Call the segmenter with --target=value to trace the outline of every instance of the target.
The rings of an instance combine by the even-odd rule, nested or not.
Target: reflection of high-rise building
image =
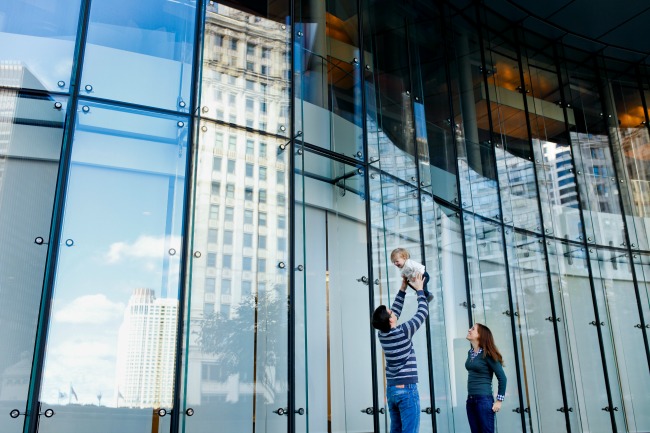
[[[138,407],[142,408],[153,407],[171,407],[172,401],[175,343],[176,339],[178,314],[178,301],[174,299],[156,299],[153,289],[139,288],[134,290],[126,309],[122,325],[119,330],[117,360],[116,393],[118,406]]]
[[[549,198],[553,206],[574,207],[578,207],[578,200],[575,177],[572,167],[571,151],[568,146],[560,146],[552,142],[543,142],[542,146],[545,162],[546,183],[549,193]]]
[[[581,151],[581,160],[582,164],[578,168],[584,170],[584,176],[589,180],[584,183],[587,195],[581,200],[590,200],[590,209],[605,213],[614,213],[618,212],[619,206],[618,189],[612,185],[612,181],[615,181],[615,175],[609,152],[609,140],[608,136],[601,134],[572,133],[572,141],[579,144]]]
[[[8,247],[0,249],[0,295],[2,307],[0,311],[0,342],[14,349],[0,352],[0,401],[19,400],[24,398],[30,375],[29,359],[33,353],[34,327],[38,319],[38,306],[42,288],[41,276],[43,272],[41,261],[45,254],[45,249],[34,248],[32,242],[25,242],[35,231],[44,237],[49,230],[49,218],[42,214],[42,208],[50,206],[49,196],[54,188],[51,182],[56,179],[64,113],[54,108],[53,98],[33,93],[21,92],[21,88],[28,87],[42,89],[43,85],[23,62],[0,59],[0,210],[0,244]],[[31,228],[12,226],[12,221],[19,220],[29,224]],[[33,200],[23,200],[28,196]]]
[[[0,415],[0,433],[154,431],[265,433],[313,431],[362,432],[389,430],[384,359],[368,318],[378,304],[390,305],[401,282],[388,256],[394,247],[408,247],[414,259],[426,264],[434,297],[427,324],[416,334],[422,431],[465,431],[467,327],[476,321],[490,326],[507,365],[508,387],[498,430],[548,432],[589,430],[650,431],[650,405],[647,339],[648,224],[641,209],[647,189],[649,71],[644,63],[609,62],[617,47],[585,53],[552,26],[546,39],[542,20],[502,7],[480,2],[390,2],[127,0],[0,1],[0,266]],[[624,31],[612,18],[593,22],[609,39]],[[571,23],[578,2],[570,2],[556,14]],[[57,412],[53,420],[36,416],[50,407]],[[172,410],[172,417],[160,418],[155,406]],[[407,301],[402,316],[407,320],[416,303]],[[13,408],[28,416],[6,417]],[[640,136],[625,136],[635,126]]]
[[[650,181],[647,180],[650,176],[650,143],[647,142],[647,131],[642,127],[621,129],[619,135],[623,153],[629,158],[626,158],[627,168],[626,172],[630,174],[629,179],[631,196],[636,215],[643,217],[650,217]]]
[[[277,22],[248,15],[244,12],[221,5],[212,5],[207,10],[202,109],[209,121],[203,124],[200,158],[213,161],[201,166],[211,173],[203,173],[197,185],[198,196],[210,197],[197,203],[197,219],[194,229],[194,247],[205,252],[205,260],[196,261],[193,280],[193,298],[202,297],[202,308],[192,312],[193,335],[199,335],[203,317],[207,320],[245,314],[237,309],[256,295],[262,297],[276,290],[284,291],[284,278],[277,279],[274,264],[286,256],[288,237],[285,187],[287,168],[282,158],[278,157],[278,144],[273,134],[285,130],[288,124],[288,114],[285,97],[289,84],[286,66],[287,46],[285,29]],[[232,399],[234,395],[251,393],[253,388],[248,359],[240,365],[240,371],[221,374],[215,374],[215,353],[194,345],[196,350],[191,358],[202,375],[190,378],[194,381],[190,401],[205,401],[222,396]],[[243,345],[252,344],[247,337],[240,340]],[[199,381],[208,381],[209,385],[201,387]]]

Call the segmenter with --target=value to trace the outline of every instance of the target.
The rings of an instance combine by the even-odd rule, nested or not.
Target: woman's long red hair
[[[498,362],[503,366],[504,364],[503,358],[496,345],[494,341],[493,335],[489,328],[483,324],[477,323],[475,324],[478,326],[479,342],[479,347],[483,349],[483,356],[489,356]]]

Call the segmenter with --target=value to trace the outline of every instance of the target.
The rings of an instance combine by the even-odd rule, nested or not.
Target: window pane
[[[245,210],[244,213],[244,224],[253,224],[253,211],[249,210]]]
[[[17,89],[0,89],[0,196],[0,340],[3,348],[0,352],[0,374],[2,381],[0,388],[0,409],[8,414],[14,407],[24,411],[27,402],[32,360],[37,329],[50,229],[65,117],[65,109],[60,110],[54,109],[54,102],[60,102],[64,108],[68,99],[51,97],[41,98],[23,94]],[[23,430],[23,423],[6,416],[0,416],[0,432],[17,433]],[[9,68],[1,67],[5,78]],[[6,8],[9,3],[5,3],[0,9]]]
[[[88,419],[99,425],[110,425],[117,430],[152,430],[152,408],[172,406],[176,350],[182,221],[185,184],[187,126],[179,127],[179,120],[187,124],[187,119],[111,107],[82,100],[77,108],[79,115],[75,129],[61,237],[73,241],[73,247],[62,249],[57,262],[56,279],[40,400],[45,405],[62,405],[61,393],[69,392],[67,410],[57,411],[57,424],[40,423],[40,432],[87,432],[87,423],[80,423],[79,419]],[[116,416],[118,406],[131,408],[127,418]],[[98,398],[106,409],[97,411]]]
[[[166,0],[142,0],[135,2],[128,0],[92,1],[82,80],[83,92],[93,96],[137,104],[187,112],[189,106],[195,18],[195,4]]]
[[[3,73],[0,77],[0,86],[56,91],[67,91],[69,86],[73,54],[80,9],[80,0],[60,1],[41,3],[25,0],[13,0],[0,3],[0,47],[2,47],[2,60],[11,60],[14,64],[10,67],[3,65]]]

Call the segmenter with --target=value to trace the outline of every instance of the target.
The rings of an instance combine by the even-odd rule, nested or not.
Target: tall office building
[[[116,406],[147,408],[163,408],[172,406],[173,373],[174,369],[176,332],[178,320],[178,302],[174,299],[156,299],[153,289],[137,288],[129,300],[118,335],[118,345],[116,365]]]
[[[650,271],[649,166],[650,42],[639,33],[650,14],[645,5],[594,1],[359,1],[59,0],[16,0],[0,4],[0,342],[0,432],[12,433],[96,432],[389,432],[383,352],[368,318],[376,306],[392,303],[401,280],[389,253],[402,246],[427,267],[433,297],[427,322],[414,336],[421,410],[420,431],[467,433],[467,329],[476,321],[489,326],[504,357],[508,386],[497,424],[498,432],[650,432],[650,348]],[[415,313],[415,297],[408,293],[402,318]]]

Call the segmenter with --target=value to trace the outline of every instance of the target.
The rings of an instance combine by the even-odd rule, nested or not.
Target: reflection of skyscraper
[[[620,213],[619,206],[618,190],[612,184],[615,175],[613,167],[609,144],[609,136],[602,134],[571,133],[571,138],[573,142],[581,146],[582,169],[587,180],[584,184],[587,196],[581,199],[589,201],[589,209],[593,211],[598,211],[604,213]]]
[[[650,216],[650,181],[646,180],[650,178],[650,144],[647,139],[648,135],[648,131],[644,128],[637,127],[635,128],[619,128],[619,137],[627,166],[627,170],[622,171],[619,176],[629,174],[628,181],[635,214],[641,217],[646,217]]]
[[[154,289],[136,288],[129,300],[122,325],[119,331],[117,360],[116,389],[115,394],[119,400],[117,405],[142,408],[153,407],[171,407],[172,400],[175,345],[178,315],[178,301],[174,299],[156,299]]]
[[[288,91],[289,87],[287,57],[289,50],[286,26],[273,20],[263,19],[223,5],[211,4],[206,12],[202,104],[203,116],[199,150],[200,160],[197,177],[197,196],[206,198],[197,200],[193,233],[193,246],[204,255],[193,263],[192,298],[203,302],[192,302],[191,336],[201,335],[206,322],[219,320],[236,325],[238,318],[247,317],[252,298],[274,299],[272,292],[286,290],[284,275],[274,264],[285,260],[288,245],[286,196],[285,191],[287,169],[284,155],[278,152],[278,146],[288,141],[282,135],[288,127]],[[195,341],[191,343],[188,387],[191,391],[187,398],[191,405],[212,401],[236,401],[240,396],[266,392],[264,386],[252,386],[256,369],[262,370],[264,365],[252,362],[254,350],[265,350],[262,340],[255,343],[253,330],[235,329],[237,346],[241,351],[241,361],[225,367],[213,349]],[[260,314],[257,319],[262,322],[265,316]]]
[[[563,146],[553,142],[546,141],[542,143],[544,158],[546,178],[546,185],[549,192],[549,198],[551,205],[556,206],[569,207],[578,208],[578,203],[575,175],[572,168],[571,149],[567,146]]]
[[[22,92],[21,88],[44,89],[43,85],[23,62],[3,59],[0,63],[0,210],[0,242],[5,248],[0,249],[0,324],[0,341],[12,350],[3,350],[0,354],[0,401],[26,399],[31,367],[26,362],[33,352],[35,332],[42,287],[42,276],[46,253],[46,248],[34,248],[35,244],[24,241],[48,234],[51,215],[47,215],[53,200],[64,119],[64,112],[53,108],[54,100],[50,97],[36,92]]]

